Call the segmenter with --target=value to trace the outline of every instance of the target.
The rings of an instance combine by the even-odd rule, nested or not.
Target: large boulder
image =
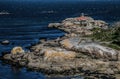
[[[14,47],[11,51],[10,56],[11,54],[11,59],[16,62],[18,62],[18,61],[23,59],[24,54],[25,56],[25,51],[21,48],[23,47],[17,46],[19,47]]]
[[[24,53],[25,52],[22,47],[18,46],[19,47],[15,47],[11,50],[11,54]]]
[[[59,62],[63,60],[63,61],[66,60],[70,60],[75,58],[76,57],[76,53],[72,51],[68,51],[64,49],[58,48],[49,48],[41,50],[44,54],[44,55],[43,57],[45,61],[54,61]]]
[[[62,46],[63,46],[68,49],[75,50],[77,52],[78,52],[89,55],[94,58],[100,58],[112,60],[118,60],[118,56],[119,52],[111,48],[103,46],[97,43],[93,42],[90,40],[86,39],[74,38],[69,38],[71,39],[66,39],[60,42]]]

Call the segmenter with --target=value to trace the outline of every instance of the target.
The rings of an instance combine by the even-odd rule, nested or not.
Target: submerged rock
[[[10,44],[10,41],[9,40],[5,40],[1,42],[2,45],[6,45]]]

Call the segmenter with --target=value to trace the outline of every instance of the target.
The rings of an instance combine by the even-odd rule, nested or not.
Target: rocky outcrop
[[[57,25],[56,23],[53,23],[49,24],[48,28],[49,27],[57,28],[66,32],[70,34],[73,33],[79,35],[77,34],[82,35],[91,35],[92,33],[92,31],[87,28],[89,27],[80,27],[79,25],[75,25],[71,23],[67,22]]]
[[[106,58],[104,59],[114,60],[118,60],[118,56],[119,52],[111,48],[103,46],[97,43],[95,43],[88,39],[84,39],[83,41],[83,39],[75,38],[69,38],[71,39],[66,39],[62,41],[61,40],[61,45],[65,47],[66,48],[73,50],[76,50],[74,51],[89,55],[94,58],[104,58],[102,59]]]
[[[83,37],[83,36],[92,34],[92,30],[90,29],[96,28],[95,25],[99,24],[100,28],[102,28],[102,27],[107,24],[103,21],[101,21],[95,20],[89,17],[78,17],[77,19],[75,18],[69,18],[62,21],[62,23],[53,23],[49,24],[49,27],[54,27],[65,31],[68,33],[64,35],[66,36],[53,40],[41,40],[39,44],[36,45],[31,47],[29,52],[23,50],[22,47],[14,47],[9,54],[5,54],[3,57],[3,59],[11,62],[18,65],[26,67],[29,69],[35,70],[39,70],[44,73],[49,75],[53,74],[64,75],[73,75],[79,73],[79,74],[87,76],[87,79],[92,76],[92,79],[98,78],[99,79],[104,79],[102,78],[109,79],[115,79],[115,75],[120,73],[120,66],[119,68],[120,63],[120,55],[118,51],[116,50],[102,45],[98,42],[91,39],[87,37]],[[85,20],[86,18],[87,22],[93,22],[94,26],[87,26],[83,26],[84,24],[81,25],[81,21]],[[94,24],[93,20],[97,22]]]
[[[22,57],[25,55],[25,51],[21,48],[23,47],[14,47],[11,51],[11,53],[9,54],[5,54],[3,57],[4,59],[13,61],[14,62],[18,62],[25,59]]]
[[[90,35],[94,32],[90,30],[92,30],[96,28],[104,29],[108,29],[108,25],[105,21],[99,20],[94,20],[93,18],[85,16],[79,16],[81,17],[69,18],[68,18],[64,20],[60,23],[51,23],[47,26],[50,27],[52,27],[57,28],[69,33],[73,33],[82,35],[82,36],[86,35]]]
[[[112,49],[109,49],[96,43],[92,43],[94,42],[90,39],[86,38],[73,37],[71,38],[62,38],[56,41],[57,40],[51,41],[47,41],[40,44],[38,44],[32,48],[31,52],[27,52],[25,53],[21,47],[17,47],[13,48],[10,54],[5,54],[3,57],[4,59],[12,62],[15,64],[15,63],[18,65],[27,67],[29,69],[35,70],[39,70],[44,73],[49,75],[52,74],[65,75],[69,75],[78,73],[84,75],[88,77],[91,75],[95,77],[96,76],[100,78],[103,76],[108,77],[108,78],[113,77],[114,79],[114,74],[118,73],[120,70],[119,66],[120,62],[120,61],[110,61],[108,60],[115,60],[118,52]],[[108,61],[100,60],[101,59],[107,59]],[[95,57],[98,57],[98,59],[95,59]],[[112,73],[112,77],[111,75]],[[88,56],[89,55],[91,56]],[[92,57],[94,58],[91,58]]]

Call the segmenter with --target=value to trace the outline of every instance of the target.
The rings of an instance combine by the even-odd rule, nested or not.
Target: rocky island
[[[119,79],[120,75],[120,53],[119,38],[118,38],[120,34],[120,25],[117,26],[119,27],[114,27],[110,28],[108,24],[104,21],[100,20],[94,20],[93,18],[86,16],[85,17],[83,13],[80,17],[70,18],[68,18],[64,20],[60,23],[51,23],[47,26],[51,28],[56,28],[64,31],[67,33],[62,37],[58,37],[58,38],[54,40],[50,40],[44,41],[46,40],[41,40],[39,44],[35,45],[30,48],[30,52],[25,51],[20,47],[14,47],[11,51],[11,52],[2,56],[2,60],[7,61],[15,65],[26,67],[29,69],[39,71],[44,73],[50,76],[55,75],[63,75],[61,76],[68,75],[76,75],[76,74],[80,75],[85,76],[86,79]],[[108,40],[106,38],[109,36]]]

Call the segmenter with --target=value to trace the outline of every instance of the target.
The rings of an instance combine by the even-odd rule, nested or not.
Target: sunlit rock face
[[[99,58],[113,60],[118,60],[118,53],[119,55],[118,51],[115,50],[111,48],[103,46],[97,43],[95,43],[88,39],[84,39],[84,40],[77,38],[69,38],[71,39],[66,39],[62,41],[61,40],[61,45],[66,48],[69,49],[77,51],[75,52],[79,52],[85,54],[86,54],[94,58]]]
[[[11,54],[24,53],[25,51],[21,48],[23,47],[17,46],[19,47],[15,47],[11,50]]]
[[[70,49],[74,46],[73,45],[70,41],[69,39],[64,39],[66,40],[61,41],[61,45],[65,47],[66,48]]]
[[[43,57],[45,61],[54,61],[58,62],[68,60],[74,59],[76,57],[76,53],[72,51],[68,51],[64,49],[58,48],[47,48],[49,49],[44,49],[40,51],[44,52],[44,56]]]

